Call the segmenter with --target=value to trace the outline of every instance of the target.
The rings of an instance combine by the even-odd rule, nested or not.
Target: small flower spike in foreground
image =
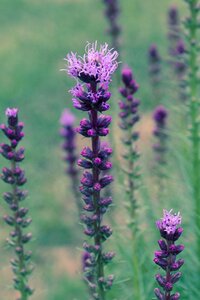
[[[0,152],[10,163],[10,168],[4,167],[2,170],[1,178],[3,181],[11,186],[11,191],[4,193],[3,197],[8,205],[11,212],[9,215],[4,216],[4,219],[7,224],[12,227],[12,231],[10,233],[10,239],[8,239],[8,244],[13,247],[17,258],[11,259],[12,270],[15,275],[14,280],[14,288],[20,292],[20,297],[16,300],[27,300],[33,291],[28,284],[28,277],[32,271],[32,266],[30,262],[31,252],[25,250],[25,244],[28,243],[32,236],[31,233],[24,233],[25,228],[27,228],[31,222],[31,218],[27,217],[28,209],[20,205],[21,201],[25,199],[27,195],[27,191],[20,189],[26,182],[25,172],[19,167],[19,163],[24,159],[24,147],[16,148],[24,135],[22,131],[24,126],[22,122],[18,122],[18,109],[14,108],[7,108],[6,113],[8,120],[8,125],[2,124],[0,127],[3,132],[8,139],[9,143],[0,145]]]
[[[156,251],[155,254],[154,262],[162,268],[165,272],[165,276],[158,274],[155,277],[158,283],[162,288],[162,292],[158,287],[154,291],[157,299],[162,300],[176,300],[180,299],[180,294],[176,293],[172,294],[173,286],[180,278],[182,274],[179,271],[185,260],[181,259],[176,259],[177,255],[184,250],[184,246],[180,244],[181,245],[174,245],[181,235],[183,231],[182,227],[178,227],[181,223],[181,218],[180,213],[176,214],[173,214],[171,209],[170,211],[164,210],[162,219],[157,221],[156,224],[160,232],[162,239],[158,241],[159,246],[160,250]]]
[[[81,205],[80,194],[78,189],[79,181],[78,171],[77,166],[76,143],[75,138],[76,140],[76,132],[74,126],[75,120],[75,116],[67,109],[65,109],[62,113],[60,120],[60,123],[62,127],[60,131],[60,135],[63,137],[64,141],[62,147],[66,154],[65,158],[63,159],[66,161],[67,165],[66,173],[69,175],[71,181],[72,189],[75,199],[77,207],[79,214],[81,213]]]
[[[83,84],[79,83],[70,91],[74,97],[73,100],[74,107],[88,114],[88,118],[85,118],[80,121],[80,126],[77,130],[81,135],[91,140],[91,146],[84,147],[81,153],[82,159],[78,159],[78,165],[85,169],[81,182],[80,190],[83,195],[84,209],[86,213],[82,215],[81,219],[85,226],[84,234],[90,238],[90,243],[84,242],[83,266],[84,278],[88,286],[91,298],[97,300],[106,300],[106,292],[112,285],[113,279],[113,275],[105,276],[104,271],[104,266],[113,259],[114,252],[104,252],[103,247],[103,243],[111,236],[112,232],[111,228],[103,223],[103,216],[112,202],[111,197],[102,197],[101,190],[112,182],[113,178],[109,174],[104,175],[102,172],[111,169],[112,165],[108,160],[112,152],[112,149],[102,144],[101,138],[107,136],[109,132],[108,128],[112,120],[111,116],[102,114],[109,109],[108,99],[112,96],[108,89],[112,74],[114,73],[118,65],[116,60],[118,56],[117,52],[109,49],[107,44],[100,46],[98,51],[97,42],[86,45],[86,53],[82,58],[73,53],[67,55],[67,73],[74,78],[80,80]]]

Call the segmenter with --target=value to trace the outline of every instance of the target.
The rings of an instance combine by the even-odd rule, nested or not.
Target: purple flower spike
[[[156,107],[153,114],[153,119],[155,123],[155,127],[153,133],[154,136],[156,140],[155,145],[154,143],[153,148],[155,155],[155,174],[156,172],[158,182],[157,183],[159,196],[160,198],[163,193],[164,187],[164,180],[166,176],[165,170],[165,166],[167,162],[166,160],[167,148],[167,141],[168,137],[167,130],[167,124],[168,112],[165,107],[160,105],[160,106]]]
[[[66,173],[68,174],[71,180],[72,190],[73,191],[77,207],[79,214],[81,213],[81,209],[80,194],[78,189],[79,181],[79,177],[78,170],[76,166],[77,159],[76,150],[76,134],[74,126],[75,124],[75,116],[67,109],[65,109],[62,113],[60,119],[60,123],[62,126],[60,133],[64,140],[62,147],[66,154],[65,158],[63,159],[66,161],[67,165]]]
[[[184,60],[184,55],[186,51],[185,43],[184,42],[182,38],[181,25],[179,17],[179,13],[177,7],[173,5],[173,6],[170,7],[168,14],[168,24],[169,30],[168,34],[169,44],[170,66],[171,65],[178,84],[180,88],[179,91],[179,96],[181,100],[185,101],[187,97],[186,94],[185,87],[185,83],[184,79],[186,74],[186,64]]]
[[[136,130],[135,132],[135,127],[138,122],[140,118],[139,116],[138,109],[140,102],[136,97],[135,99],[135,94],[138,90],[139,86],[133,76],[132,70],[128,67],[125,67],[122,71],[121,75],[124,86],[119,89],[119,91],[123,99],[123,100],[119,102],[120,114],[119,112],[120,122],[119,126],[123,131],[123,136],[122,141],[125,147],[125,152],[123,156],[125,160],[125,165],[124,170],[126,174],[126,182],[127,188],[126,190],[129,201],[129,210],[131,219],[131,223],[133,226],[135,221],[134,219],[137,206],[135,196],[135,192],[138,186],[137,182],[139,178],[137,161],[139,157],[139,154],[137,150],[136,142],[140,136]]]
[[[167,109],[166,111],[165,107],[161,106],[158,106],[155,110],[153,116],[154,119],[158,126],[163,125],[167,122],[166,121],[168,114]]]
[[[114,255],[107,255],[103,250],[103,243],[109,238],[112,233],[110,227],[102,224],[104,215],[108,209],[112,202],[111,197],[102,197],[102,190],[112,182],[113,177],[104,172],[109,170],[112,166],[109,160],[112,150],[107,146],[102,144],[101,138],[109,134],[109,126],[112,120],[110,116],[105,115],[102,113],[110,108],[108,102],[112,94],[108,90],[111,77],[118,65],[116,59],[118,55],[117,51],[109,50],[107,44],[100,46],[98,51],[97,42],[87,45],[86,49],[86,53],[82,58],[72,53],[67,55],[67,59],[68,65],[66,70],[69,75],[83,82],[83,84],[78,83],[71,91],[73,98],[74,108],[87,112],[88,118],[81,119],[77,132],[91,141],[91,146],[83,149],[81,153],[82,158],[78,160],[78,165],[85,169],[81,181],[80,191],[83,196],[84,205],[83,208],[85,212],[80,218],[85,227],[84,232],[87,237],[90,237],[91,245],[85,242],[83,246],[85,250],[82,260],[83,266],[84,278],[87,283],[92,299],[97,299],[101,300],[105,299],[105,292],[111,287],[113,280],[113,276],[106,277],[104,273],[104,265],[108,263]]]
[[[149,75],[150,81],[152,88],[152,90],[154,101],[159,102],[160,102],[161,94],[160,88],[161,82],[161,58],[159,53],[158,48],[156,44],[152,44],[149,49],[148,53],[149,69]]]
[[[172,294],[173,287],[175,283],[179,280],[182,274],[178,271],[184,263],[183,259],[176,260],[177,255],[184,250],[184,245],[175,245],[175,241],[177,241],[184,229],[178,226],[181,225],[181,217],[180,213],[176,214],[173,214],[172,211],[163,210],[163,217],[155,223],[160,232],[161,236],[164,240],[159,240],[158,243],[161,250],[155,251],[155,255],[154,262],[165,271],[165,276],[158,274],[155,277],[157,282],[162,289],[158,288],[154,290],[156,296],[158,300],[163,300],[180,299],[180,294],[178,293]]]
[[[109,27],[107,31],[110,35],[112,39],[112,44],[113,48],[119,51],[120,46],[119,39],[121,31],[121,28],[118,22],[120,11],[119,4],[119,0],[103,0],[103,1],[105,4],[105,17],[106,17],[109,24]]]
[[[28,192],[20,188],[26,183],[25,171],[20,168],[19,164],[24,158],[24,147],[18,147],[19,143],[24,136],[23,129],[24,125],[22,122],[18,122],[18,108],[7,108],[5,114],[7,118],[7,125],[1,124],[0,128],[9,141],[8,144],[2,143],[0,145],[0,154],[10,162],[10,167],[6,167],[2,168],[1,179],[11,187],[11,191],[4,193],[3,198],[8,205],[10,210],[10,214],[4,216],[4,220],[8,225],[12,227],[12,231],[10,233],[10,238],[7,240],[9,245],[14,248],[16,258],[11,260],[12,269],[14,274],[14,287],[20,294],[20,299],[28,299],[32,295],[33,291],[28,284],[28,277],[31,273],[33,269],[30,260],[31,256],[31,252],[26,250],[25,244],[29,242],[32,237],[32,233],[25,233],[23,229],[28,227],[32,220],[28,216],[28,209],[20,205],[21,201],[25,199]]]

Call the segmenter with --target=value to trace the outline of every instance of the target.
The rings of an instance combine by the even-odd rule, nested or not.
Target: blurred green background
[[[66,76],[65,72],[59,72],[66,65],[63,59],[70,50],[83,54],[86,41],[110,42],[109,36],[105,34],[107,23],[103,14],[104,6],[101,0],[0,0],[0,35],[1,39],[0,56],[0,123],[5,121],[4,112],[7,107],[18,107],[20,111],[20,119],[25,122],[25,137],[22,143],[26,149],[26,158],[23,164],[28,180],[27,187],[30,195],[24,205],[29,207],[33,222],[30,229],[33,233],[34,238],[30,246],[34,251],[33,257],[35,269],[31,283],[36,289],[32,299],[36,300],[86,300],[85,287],[80,278],[80,268],[81,228],[78,224],[76,210],[68,179],[64,174],[64,165],[60,148],[61,139],[59,135],[59,118],[62,111],[66,107],[71,108],[77,116],[77,122],[81,115],[72,108],[71,98],[68,91],[75,82]],[[121,11],[120,22],[122,26],[122,35],[121,40],[122,50],[121,63],[128,63],[133,69],[140,86],[139,96],[142,103],[142,109],[147,117],[142,124],[142,128],[147,139],[141,140],[144,144],[151,133],[151,122],[148,117],[154,105],[148,80],[147,50],[151,43],[157,43],[161,52],[165,56],[167,52],[167,10],[170,4],[174,3],[178,4],[184,15],[184,8],[183,1],[139,0],[120,0]],[[5,239],[8,234],[8,228],[0,220],[0,299],[4,300],[15,299],[11,284],[12,275],[8,263],[12,253],[5,244]],[[112,109],[115,115],[117,110],[118,96],[115,89],[112,101]],[[8,210],[2,200],[0,206],[1,216]],[[0,186],[1,195],[8,187],[1,181]],[[4,159],[0,158],[1,167],[8,164]],[[110,298],[119,300],[124,299],[123,295]],[[79,147],[84,144],[84,139],[79,139]],[[1,133],[1,142],[6,141]],[[115,211],[119,208],[117,203]],[[116,88],[113,83],[112,89]]]

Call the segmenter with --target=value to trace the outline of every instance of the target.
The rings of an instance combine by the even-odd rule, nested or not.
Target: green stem
[[[95,230],[94,244],[99,246],[99,250],[97,255],[96,268],[96,279],[98,288],[99,300],[106,300],[106,297],[104,288],[102,284],[99,280],[99,278],[104,278],[104,265],[102,259],[102,243],[100,231],[101,223],[101,214],[99,205],[100,195],[100,191],[94,191],[93,196],[93,201],[95,209],[95,214],[97,217],[97,219],[94,224]],[[92,138],[92,149],[94,158],[98,157],[98,156],[100,149],[100,139],[98,135],[93,137]],[[92,126],[95,130],[97,126],[98,114],[98,113],[95,109],[91,110],[91,120]],[[94,165],[92,170],[93,176],[93,182],[94,184],[99,182],[99,177],[100,173],[98,167]],[[96,92],[96,85],[92,87],[93,91]]]
[[[20,248],[22,250],[17,254],[19,261],[19,266],[17,276],[18,281],[19,279],[19,290],[21,294],[21,300],[26,300],[28,299],[28,295],[26,289],[26,276],[22,274],[25,269],[26,268],[24,258],[24,249],[22,241],[22,231],[20,226],[17,222],[17,217],[18,219],[17,211],[14,215],[15,223],[15,232],[17,233],[17,237],[16,244],[15,243],[16,248]],[[17,186],[15,182],[12,186],[13,194],[13,202],[18,208],[19,204],[17,194]],[[13,174],[16,168],[16,162],[13,160],[11,163],[11,170]]]

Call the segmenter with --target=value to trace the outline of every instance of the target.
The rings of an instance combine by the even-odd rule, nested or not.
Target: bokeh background
[[[59,70],[66,64],[63,59],[70,50],[82,54],[87,41],[91,42],[97,40],[101,43],[110,42],[109,36],[105,33],[107,25],[103,12],[104,8],[102,0],[0,0],[0,37],[1,41],[0,54],[0,122],[5,122],[4,112],[7,107],[18,107],[20,111],[20,119],[25,122],[25,137],[22,143],[26,149],[26,158],[23,164],[28,179],[27,188],[29,192],[29,197],[24,205],[29,207],[33,222],[31,228],[34,237],[30,246],[34,253],[33,257],[35,268],[31,281],[31,285],[36,288],[32,300],[86,300],[85,287],[81,280],[80,271],[80,258],[82,238],[81,229],[78,223],[77,215],[69,180],[64,173],[64,164],[62,160],[62,152],[60,148],[61,139],[59,135],[59,120],[62,110],[68,106],[77,116],[77,123],[81,116],[72,106],[70,95],[68,91],[75,82]],[[141,122],[142,138],[142,148],[146,149],[152,130],[151,111],[154,107],[148,76],[147,52],[150,44],[157,43],[163,56],[167,55],[167,11],[170,4],[176,3],[184,14],[184,6],[183,1],[139,0],[121,0],[120,5],[121,9],[120,22],[122,26],[121,47],[121,61],[130,65],[140,86],[139,96],[142,104],[143,118]],[[8,229],[1,219],[0,224],[0,299],[7,300],[15,298],[11,282],[12,274],[9,265],[9,260],[13,253],[7,249],[5,240],[8,235]],[[117,105],[119,97],[113,83],[112,87],[114,95],[112,102],[112,113],[117,116]],[[123,222],[118,213],[121,209],[123,198],[123,189],[114,209],[117,216],[117,222]],[[112,139],[119,140],[119,132],[116,119],[111,133]],[[8,210],[2,199],[0,203],[0,216]],[[8,188],[2,181],[0,187],[1,194]],[[0,157],[0,165],[4,166],[8,163]],[[84,144],[84,140],[79,137],[79,148]],[[111,299],[125,299],[122,294]],[[2,143],[5,137],[1,134],[0,138]],[[122,187],[115,185],[116,189],[120,191]],[[118,151],[122,145],[118,142]],[[164,94],[165,88],[165,82],[162,89]]]

